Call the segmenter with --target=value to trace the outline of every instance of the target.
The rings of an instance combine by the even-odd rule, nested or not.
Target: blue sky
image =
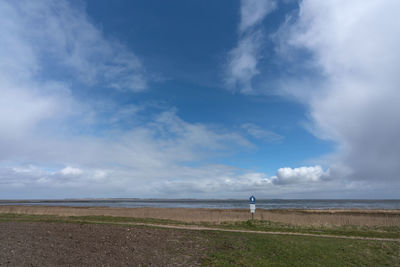
[[[203,2],[195,1],[178,1],[171,3],[160,1],[117,1],[110,6],[107,1],[88,1],[86,7],[87,12],[95,25],[100,25],[107,37],[118,39],[138,54],[143,61],[148,62],[145,67],[149,72],[161,75],[162,82],[154,81],[148,90],[139,95],[133,95],[126,102],[117,96],[115,102],[127,104],[155,101],[176,108],[178,116],[188,122],[220,125],[233,131],[243,131],[241,125],[251,123],[259,127],[283,133],[281,139],[273,142],[252,138],[255,148],[225,156],[214,161],[224,164],[232,164],[241,168],[249,168],[272,174],[285,163],[291,166],[300,166],[309,159],[331,151],[332,147],[320,140],[314,138],[301,124],[307,111],[301,104],[273,95],[263,97],[238,94],[227,89],[223,81],[223,71],[228,52],[235,46],[238,38],[237,28],[240,23],[240,1],[230,1]],[[282,10],[262,22],[266,34],[273,34],[284,20],[287,13],[296,9],[299,5],[294,2],[283,5]],[[279,69],[274,62],[274,54],[272,45],[266,41],[264,51],[266,59],[263,68],[274,69],[270,75],[279,75]]]
[[[241,198],[253,194],[263,198],[398,198],[400,146],[396,144],[400,129],[398,101],[400,81],[395,70],[399,65],[400,25],[395,23],[400,6],[397,1],[319,1],[315,0],[167,1],[40,0],[36,1],[5,1],[0,4],[0,15],[5,19],[0,28],[0,85],[0,198],[134,197],[207,198]]]

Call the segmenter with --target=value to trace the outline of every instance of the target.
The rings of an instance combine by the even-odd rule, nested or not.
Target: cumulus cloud
[[[290,93],[303,95],[303,101],[309,106],[313,133],[321,138],[335,141],[338,145],[338,151],[332,158],[331,165],[343,166],[346,171],[341,174],[353,179],[365,180],[398,181],[400,150],[398,139],[400,134],[399,105],[400,98],[399,89],[400,79],[397,71],[400,65],[400,54],[398,50],[400,43],[400,25],[392,22],[397,20],[400,5],[399,1],[327,1],[305,0],[300,3],[299,13],[290,21],[285,40],[287,45],[297,51],[306,51],[312,55],[308,65],[312,67],[311,75],[318,71],[313,88],[298,82],[297,87],[303,87],[302,91],[287,91]],[[341,169],[331,169],[339,174]]]
[[[312,183],[321,181],[329,176],[329,171],[324,172],[321,166],[311,166],[309,167],[305,167],[293,168],[287,167],[278,169],[277,172],[276,177],[273,178],[273,183],[281,185],[290,184]]]
[[[263,42],[265,38],[260,24],[268,14],[275,10],[276,6],[276,2],[271,0],[243,0],[241,3],[240,15],[241,13],[239,32],[239,38],[238,45],[228,53],[228,60],[226,64],[225,81],[228,87],[235,91],[238,91],[244,93],[252,93],[253,89],[252,84],[252,80],[259,72],[257,65],[262,56],[261,52]]]
[[[397,161],[400,157],[400,146],[397,139],[400,134],[399,105],[400,98],[399,89],[400,79],[397,71],[400,65],[400,55],[397,51],[400,44],[400,26],[395,22],[400,6],[398,1],[333,1],[302,0],[297,13],[288,15],[286,20],[274,36],[277,43],[276,51],[290,70],[286,73],[281,73],[284,79],[278,78],[269,82],[277,87],[276,94],[296,100],[308,107],[310,123],[306,126],[316,137],[336,143],[337,147],[334,153],[324,158],[324,162],[329,168],[329,172],[324,172],[321,167],[281,168],[272,182],[277,186],[299,182],[325,181],[326,176],[341,182],[343,187],[370,190],[374,188],[382,188],[389,182],[398,189],[400,166]],[[260,52],[265,40],[258,24],[273,8],[264,13],[260,12],[254,15],[254,20],[245,21],[242,16],[240,27],[241,36],[237,47],[230,51],[226,80],[230,87],[243,93],[255,93],[252,83],[254,77],[261,74],[258,66],[262,58]],[[245,5],[242,1],[241,14],[245,13]]]

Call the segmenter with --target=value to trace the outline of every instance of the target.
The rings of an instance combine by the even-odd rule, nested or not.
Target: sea
[[[61,200],[0,200],[0,205],[25,205],[32,206],[36,205],[49,206],[95,207],[125,207],[129,208],[142,207],[177,208],[196,208],[219,209],[249,209],[249,200],[245,199],[63,199]],[[348,199],[257,199],[256,204],[257,208],[266,209],[400,209],[400,199],[382,200]]]

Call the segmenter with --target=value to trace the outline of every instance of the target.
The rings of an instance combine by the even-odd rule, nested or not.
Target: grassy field
[[[195,231],[208,243],[203,249],[207,252],[201,263],[206,266],[341,266],[400,266],[400,210],[258,210],[254,220],[249,220],[249,213],[245,210],[180,209],[142,208],[71,207],[54,207],[0,206],[0,222],[25,223],[33,222],[48,223],[69,223],[83,225],[99,224],[120,227],[144,227],[156,229],[154,225],[186,227],[186,230],[179,230],[190,239],[192,230],[187,228],[205,227],[213,230]],[[302,236],[229,232],[215,231],[215,229],[228,230],[247,230],[251,231],[312,234],[316,236]],[[372,240],[363,240],[325,237],[324,235],[361,238],[386,238],[394,241]],[[162,231],[176,231],[176,230],[156,228]],[[190,258],[192,255],[183,255]]]
[[[400,266],[400,246],[399,242],[387,242],[335,239],[331,239],[315,237],[283,236],[270,236],[242,233],[212,233],[210,238],[214,243],[215,251],[211,253],[205,261],[203,265],[220,266]]]
[[[400,266],[400,241],[358,240],[320,237],[277,235],[269,235],[250,233],[241,233],[210,231],[201,231],[202,237],[208,240],[208,254],[202,261],[203,266]],[[0,222],[49,222],[83,224],[95,224],[125,225],[130,227],[136,223],[211,227],[225,229],[234,229],[289,232],[367,237],[400,238],[400,230],[398,226],[334,226],[330,225],[310,226],[280,223],[264,220],[224,222],[205,222],[191,223],[182,221],[161,219],[103,216],[66,216],[44,215],[12,214],[0,214]],[[141,225],[136,227],[149,227]],[[190,231],[185,230],[190,236]]]
[[[347,225],[340,226],[334,225],[300,225],[276,222],[265,220],[229,221],[223,222],[189,222],[174,220],[146,218],[123,217],[107,216],[67,216],[45,215],[13,214],[8,214],[4,213],[0,215],[0,221],[22,221],[29,222],[33,221],[46,222],[88,223],[98,223],[121,224],[139,223],[150,224],[194,226],[218,228],[225,229],[244,230],[274,232],[303,233],[321,235],[331,235],[361,237],[384,238],[400,239],[400,226],[369,226]]]

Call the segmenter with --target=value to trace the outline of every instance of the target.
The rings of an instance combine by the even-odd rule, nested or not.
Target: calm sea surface
[[[249,205],[248,200],[187,200],[135,199],[115,199],[99,200],[25,200],[21,201],[15,200],[0,200],[0,205],[36,205],[59,206],[95,206],[118,207],[152,207],[175,208],[198,208],[233,209],[248,209]],[[256,204],[257,208],[268,209],[400,209],[400,200],[313,200],[290,200],[268,199],[266,200],[257,200]]]

